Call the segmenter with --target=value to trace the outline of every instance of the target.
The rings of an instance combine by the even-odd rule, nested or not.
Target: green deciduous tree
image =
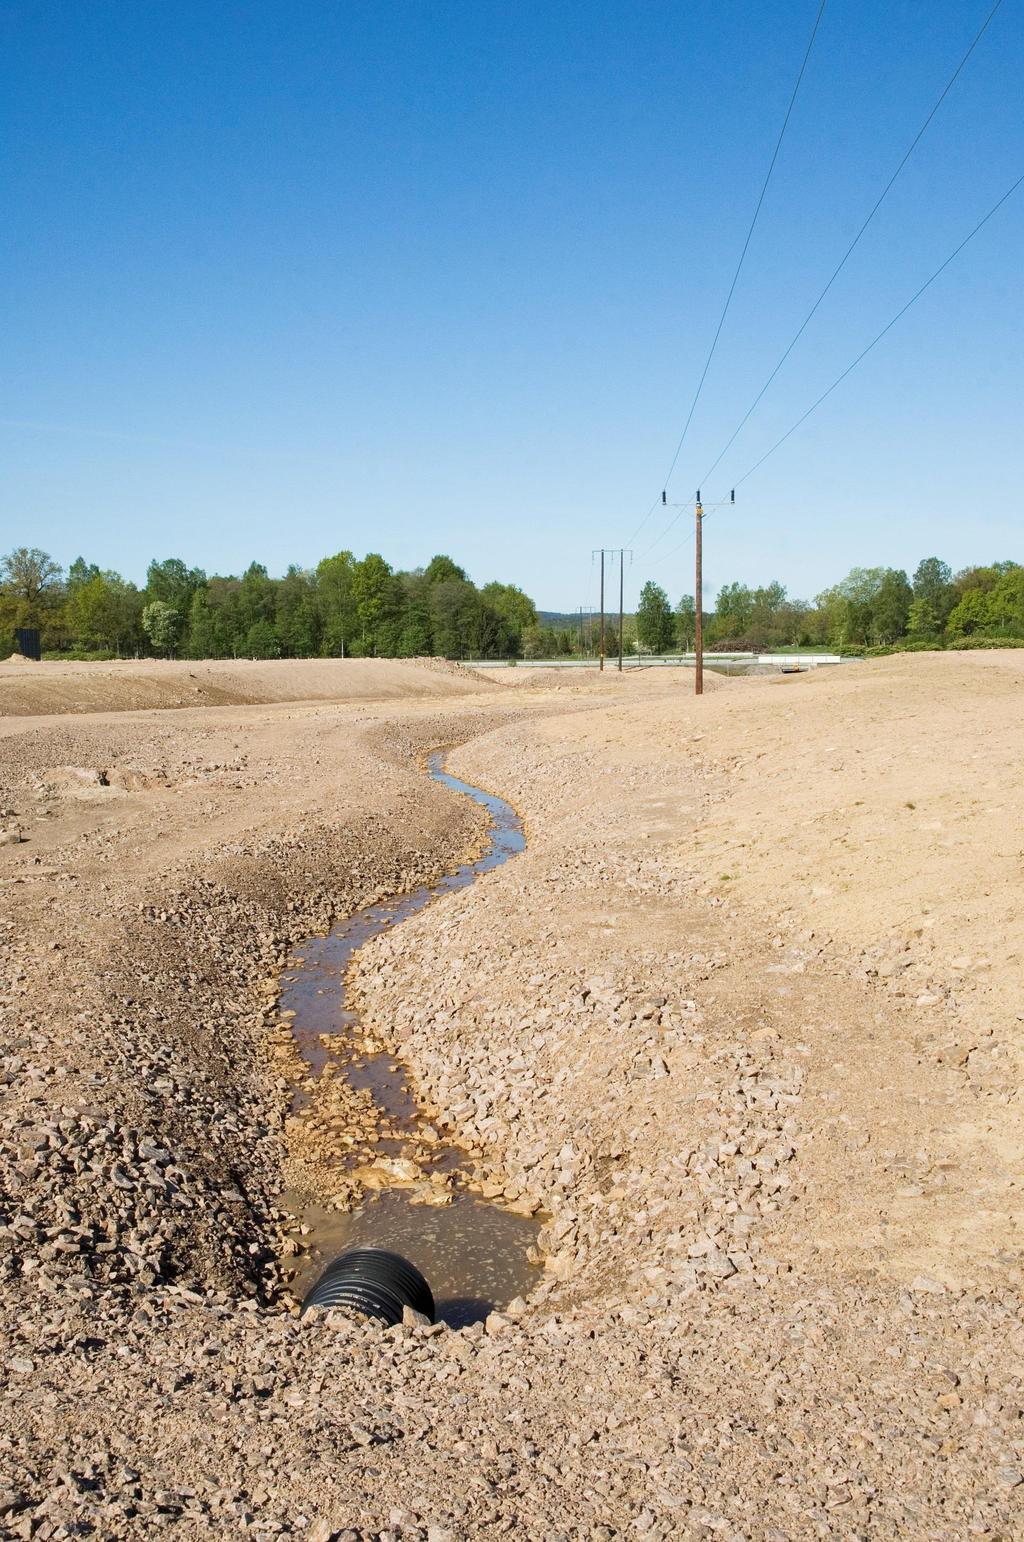
[[[429,656],[434,652],[431,619],[431,591],[422,570],[400,574],[399,579],[403,592],[402,619],[400,639],[400,651],[403,657]]]
[[[457,576],[452,576],[434,583],[430,589],[431,628],[435,653],[443,657],[460,658],[474,652],[477,593],[466,580]]]
[[[748,586],[738,582],[722,585],[717,598],[714,614],[709,622],[707,630],[709,641],[723,641],[727,639],[742,639],[746,637],[753,608],[753,595]]]
[[[205,659],[219,656],[221,651],[217,644],[217,639],[214,614],[211,608],[208,587],[204,586],[193,593],[186,622],[184,649],[186,656],[192,659]]]
[[[676,608],[676,631],[678,644],[682,651],[687,652],[691,651],[695,645],[696,611],[695,597],[691,595],[684,595],[680,600]]]
[[[101,572],[93,566],[84,578],[79,574],[74,582],[69,584],[65,609],[67,622],[71,635],[87,648],[105,648],[119,653],[135,648],[140,641],[141,597],[133,584],[128,583],[116,572]]]
[[[153,558],[147,569],[145,595],[147,604],[153,601],[160,601],[178,610],[181,617],[187,614],[193,591],[205,584],[206,576],[200,569],[189,569],[181,559],[171,558],[161,561]]]
[[[272,628],[274,619],[276,586],[269,576],[265,565],[253,561],[242,576],[239,592],[240,619],[247,635],[251,629],[259,623],[264,622]]]
[[[875,640],[873,633],[876,600],[888,570],[881,568],[854,568],[844,579],[818,597],[818,605],[827,617],[828,641],[835,646],[865,645]]]
[[[781,640],[778,634],[778,618],[787,598],[785,587],[776,579],[767,585],[756,589],[752,593],[745,635],[757,647],[766,647],[772,643]]]
[[[66,587],[69,594],[92,579],[100,575],[100,568],[95,564],[87,564],[82,556],[78,556],[70,565],[67,572]]]
[[[1015,565],[1002,573],[990,597],[990,612],[993,625],[1004,635],[1019,637],[1024,637],[1024,568]]]
[[[142,612],[142,626],[155,651],[165,656],[173,655],[182,631],[182,616],[175,608],[161,600],[155,600],[146,605]]]
[[[448,556],[444,554],[434,555],[423,572],[428,585],[432,586],[436,584],[454,579],[463,582],[467,582],[467,576],[464,570],[460,567]]]
[[[283,654],[293,657],[313,656],[319,651],[320,622],[315,575],[292,564],[288,569],[284,578],[277,582],[274,603],[275,631]]]
[[[637,640],[646,648],[655,653],[661,653],[673,644],[675,633],[675,622],[668,597],[664,589],[652,581],[648,581],[642,589],[635,619]]]
[[[872,638],[877,644],[892,644],[905,634],[913,593],[905,571],[886,569],[872,602],[870,628]]]
[[[929,598],[922,596],[913,598],[908,610],[907,627],[908,636],[918,641],[941,637],[943,626],[936,604]]]
[[[352,553],[346,550],[321,560],[316,570],[317,591],[320,620],[320,651],[327,656],[337,657],[356,650],[357,628],[356,604],[353,588],[355,561]]]
[[[396,581],[390,565],[378,553],[370,553],[353,567],[352,591],[358,628],[359,652],[370,655],[394,655],[397,651],[401,602],[401,587]]]
[[[279,657],[281,649],[273,626],[268,619],[258,619],[251,624],[245,638],[245,653],[249,658],[264,659]]]
[[[544,631],[539,625],[533,625],[524,629],[522,640],[523,656],[528,659],[539,658],[545,656],[546,642]]]
[[[9,636],[15,627],[41,627],[45,619],[54,617],[61,598],[60,581],[62,568],[48,553],[37,548],[18,547],[0,560],[0,623]]]
[[[491,581],[481,589],[481,598],[504,621],[517,640],[525,628],[537,624],[537,611],[533,602],[518,586]]]
[[[969,590],[964,593],[950,615],[947,625],[947,630],[952,637],[968,635],[984,631],[991,622],[991,613],[988,594],[979,588]]]
[[[908,629],[915,635],[933,635],[942,631],[957,597],[949,566],[937,557],[923,558],[914,573],[912,582],[914,602],[920,602],[923,608],[915,614],[915,622],[934,622],[932,631],[924,632],[915,625],[908,624]]]

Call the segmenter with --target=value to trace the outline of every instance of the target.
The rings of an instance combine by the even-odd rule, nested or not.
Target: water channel
[[[358,1013],[346,1001],[346,972],[355,951],[377,935],[402,923],[444,894],[465,887],[525,849],[523,822],[507,802],[459,780],[445,771],[443,750],[428,756],[429,777],[486,808],[490,819],[486,852],[434,884],[359,910],[322,937],[309,938],[293,948],[282,982],[280,1009],[292,1013],[291,1027],[301,1054],[314,1072],[344,1076],[353,1087],[366,1089],[372,1096],[382,1131],[374,1143],[374,1155],[398,1164],[410,1157],[427,1183],[382,1188],[350,1212],[304,1204],[300,1212],[310,1250],[300,1258],[292,1289],[301,1296],[333,1256],[353,1245],[385,1246],[408,1257],[428,1279],[435,1298],[438,1319],[460,1328],[532,1290],[542,1271],[530,1256],[541,1220],[512,1212],[470,1189],[471,1159],[459,1148],[439,1138],[410,1091],[405,1068],[395,1056],[367,1045]],[[343,1149],[338,1152],[339,1168],[358,1162]],[[442,1179],[442,1186],[430,1191],[430,1179]],[[424,1188],[433,1202],[423,1203]]]

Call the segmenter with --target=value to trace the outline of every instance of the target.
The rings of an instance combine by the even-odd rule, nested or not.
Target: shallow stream
[[[472,1161],[466,1152],[440,1138],[409,1089],[406,1070],[395,1056],[367,1045],[359,1015],[346,1001],[346,972],[355,951],[376,936],[408,919],[443,894],[466,886],[526,848],[522,821],[509,804],[446,773],[440,750],[428,756],[430,778],[482,805],[490,816],[487,851],[437,882],[356,912],[324,937],[309,938],[294,949],[282,981],[280,1008],[288,1014],[298,1048],[314,1073],[339,1076],[372,1095],[380,1131],[373,1143],[373,1158],[398,1163],[412,1161],[424,1181],[381,1189],[350,1212],[309,1204],[298,1209],[309,1251],[300,1256],[293,1291],[301,1296],[333,1256],[353,1245],[385,1246],[408,1257],[428,1279],[435,1298],[438,1319],[457,1327],[480,1319],[534,1288],[541,1270],[530,1256],[541,1220],[512,1212],[470,1189]],[[337,1152],[340,1171],[358,1161],[343,1147]]]

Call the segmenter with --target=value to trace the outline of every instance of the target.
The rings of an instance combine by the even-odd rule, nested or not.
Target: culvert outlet
[[[402,1321],[404,1309],[408,1306],[434,1322],[435,1308],[433,1296],[426,1279],[412,1263],[400,1255],[385,1249],[368,1247],[347,1250],[331,1262],[303,1300],[302,1312],[313,1306],[324,1308],[343,1308],[392,1326]]]

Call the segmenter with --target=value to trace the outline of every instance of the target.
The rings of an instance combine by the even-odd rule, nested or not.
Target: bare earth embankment
[[[298,667],[275,705],[272,665],[259,704],[67,717],[8,719],[0,728],[0,828],[25,838],[0,848],[2,887],[4,1435],[0,1436],[0,1524],[11,1537],[278,1535],[360,1538],[1005,1537],[1020,1535],[1024,1463],[1020,1118],[1024,681],[1018,655],[891,659],[782,681],[718,682],[695,703],[687,675],[508,689],[450,671],[451,688],[420,690],[427,666],[380,666],[377,696],[333,666],[334,700],[297,701]],[[448,868],[480,835],[477,812],[423,780],[419,755],[449,742],[455,773],[511,799],[528,821],[527,853],[369,945],[354,968],[364,1017],[409,1063],[425,1103],[490,1169],[489,1191],[544,1206],[546,1281],[523,1309],[459,1333],[409,1324],[392,1330],[290,1314],[275,1294],[286,1085],[265,1050],[277,1028],[273,983],[288,944],[367,900]]]
[[[405,663],[375,659],[297,660],[268,662],[255,660],[175,662],[158,660],[35,664],[26,660],[0,662],[0,716],[128,711],[149,708],[177,708],[319,700],[379,700],[468,695],[480,685],[472,674],[438,660]]]

